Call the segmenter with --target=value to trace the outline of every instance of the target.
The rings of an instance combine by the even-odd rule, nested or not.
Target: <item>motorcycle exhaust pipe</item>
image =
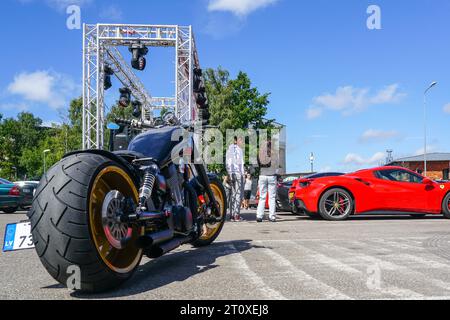
[[[128,222],[126,223],[133,222],[143,222],[157,220],[161,220],[165,218],[166,217],[165,213],[159,212],[143,212],[139,214],[134,214],[127,216],[122,219],[122,222]]]
[[[152,246],[156,246],[160,244],[170,240],[173,239],[174,235],[174,231],[169,229],[167,230],[155,233],[144,235],[140,237],[136,240],[136,246],[143,249],[148,248]]]
[[[186,237],[184,238],[177,238],[170,241],[159,246],[154,246],[145,254],[150,258],[155,259],[160,257],[174,250],[183,245],[192,241],[192,237]]]

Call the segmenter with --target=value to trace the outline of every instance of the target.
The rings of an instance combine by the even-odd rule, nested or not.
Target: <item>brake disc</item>
[[[132,228],[130,228],[128,224],[121,221],[121,217],[123,213],[124,202],[125,198],[119,191],[113,190],[107,194],[103,203],[102,210],[102,223],[104,232],[107,239],[110,244],[115,248],[120,250],[124,248],[126,241],[124,241],[132,236]]]

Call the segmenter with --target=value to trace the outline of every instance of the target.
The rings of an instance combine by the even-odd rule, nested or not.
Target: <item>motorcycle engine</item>
[[[186,233],[192,231],[193,227],[193,216],[191,211],[189,208],[178,206],[174,206],[172,209],[172,214],[173,220],[174,230],[181,233]]]

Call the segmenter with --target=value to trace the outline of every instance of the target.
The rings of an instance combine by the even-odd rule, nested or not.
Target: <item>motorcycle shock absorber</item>
[[[148,200],[151,197],[155,183],[158,170],[158,168],[155,164],[150,166],[142,167],[141,170],[144,171],[143,183],[139,191],[139,210],[142,211],[146,211],[147,209],[146,204]]]

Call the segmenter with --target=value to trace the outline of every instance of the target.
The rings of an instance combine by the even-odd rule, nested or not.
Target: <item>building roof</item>
[[[428,162],[437,161],[450,161],[450,153],[430,153],[428,154],[427,155],[427,160]],[[391,163],[411,162],[419,162],[424,161],[424,155],[419,155],[417,156],[416,156],[401,158],[395,160]]]

